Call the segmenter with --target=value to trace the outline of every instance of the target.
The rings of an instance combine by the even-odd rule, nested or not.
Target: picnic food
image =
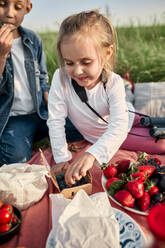
[[[102,166],[102,169],[104,174],[106,178],[110,178],[114,177],[117,173],[117,171],[116,167],[112,164],[113,165],[105,164],[105,162]]]
[[[104,174],[104,166],[102,167],[104,175],[108,180],[107,180],[105,185],[109,195],[116,200],[121,204],[125,206],[138,209],[141,211],[147,211],[153,205],[157,203],[161,203],[165,202],[165,166],[161,166],[161,161],[155,157],[153,158],[149,155],[143,152],[134,163],[130,161],[125,159],[119,160],[112,164],[113,168],[115,166],[117,171],[114,177],[113,175],[109,178],[105,172]],[[107,168],[111,167],[110,163],[109,166],[107,164]]]
[[[107,182],[106,183],[106,188],[109,189],[110,185],[111,183],[112,185],[112,182],[120,180],[117,178],[109,178]]]
[[[60,174],[56,176],[56,177],[59,187],[61,191],[66,188],[71,188],[66,184],[65,179],[65,177],[63,173]],[[81,179],[71,186],[72,187],[74,187],[82,185],[88,183],[86,182],[84,177],[81,178]]]
[[[118,173],[126,172],[129,167],[131,161],[129,160],[124,159],[122,160],[116,161],[117,166],[118,164],[117,169]]]
[[[145,211],[148,210],[148,209],[150,205],[150,200],[151,202],[150,196],[148,192],[144,192],[143,196],[141,198],[137,199],[137,204],[141,211]]]
[[[18,219],[13,210],[13,209],[12,205],[6,204],[4,204],[0,199],[0,233],[3,233],[8,231],[14,226],[18,223]]]
[[[6,209],[1,208],[0,211],[0,224],[6,224],[10,222],[12,216],[10,211]]]
[[[139,180],[133,180],[129,181],[126,185],[126,188],[128,188],[129,192],[137,198],[141,198],[143,196],[144,192],[144,185],[143,181],[142,181],[138,179]]]
[[[135,198],[130,194],[132,193],[130,193],[126,190],[121,190],[119,191],[114,195],[115,199],[119,201],[122,205],[129,207],[133,207],[135,202]]]

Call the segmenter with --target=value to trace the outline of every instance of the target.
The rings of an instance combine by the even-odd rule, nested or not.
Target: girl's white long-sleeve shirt
[[[65,134],[65,119],[68,115],[69,118],[86,140],[92,143],[91,147],[86,151],[93,155],[100,164],[108,162],[113,156],[127,137],[128,131],[131,127],[133,122],[133,118],[128,122],[128,110],[125,98],[125,90],[123,80],[119,75],[112,73],[106,84],[106,89],[104,89],[103,83],[99,82],[95,87],[89,90],[86,89],[89,104],[109,123],[107,124],[96,115],[86,104],[82,102],[72,86],[71,79],[68,75],[63,76],[59,69],[54,73],[49,94],[48,103],[49,117],[47,123],[49,128],[49,132],[52,150],[55,162],[57,163],[69,161],[72,157],[71,153],[68,149]]]

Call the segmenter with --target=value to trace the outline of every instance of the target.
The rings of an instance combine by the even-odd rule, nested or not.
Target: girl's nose
[[[82,66],[78,65],[75,65],[74,68],[74,75],[79,75],[83,73],[83,71]]]

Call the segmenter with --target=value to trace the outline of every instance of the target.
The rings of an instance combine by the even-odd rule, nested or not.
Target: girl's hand
[[[51,171],[52,175],[53,174],[60,172],[64,173],[64,175],[66,171],[69,164],[68,162],[63,162],[56,164],[52,166]]]
[[[91,168],[92,168],[93,164],[95,160],[95,157],[91,154],[87,152],[86,152],[83,154],[76,160],[68,166],[65,175],[65,180],[67,185],[71,185],[77,183],[75,182],[81,179],[81,178],[85,176],[87,171]]]

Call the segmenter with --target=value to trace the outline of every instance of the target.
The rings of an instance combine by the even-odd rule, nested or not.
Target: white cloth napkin
[[[48,187],[47,181],[45,177],[48,173],[45,166],[33,164],[31,165],[24,163],[13,163],[15,164],[3,165],[0,169],[0,199],[6,203],[12,204],[13,205],[18,208],[18,209],[23,210],[29,207],[40,200],[42,198]]]
[[[53,227],[51,233],[51,237],[53,237],[54,243],[54,247],[59,248],[119,248],[119,225],[115,218],[114,213],[109,201],[106,193],[98,193],[88,196],[84,190],[80,190],[72,200],[64,198],[62,194],[52,194],[50,195],[52,202],[52,223]]]

